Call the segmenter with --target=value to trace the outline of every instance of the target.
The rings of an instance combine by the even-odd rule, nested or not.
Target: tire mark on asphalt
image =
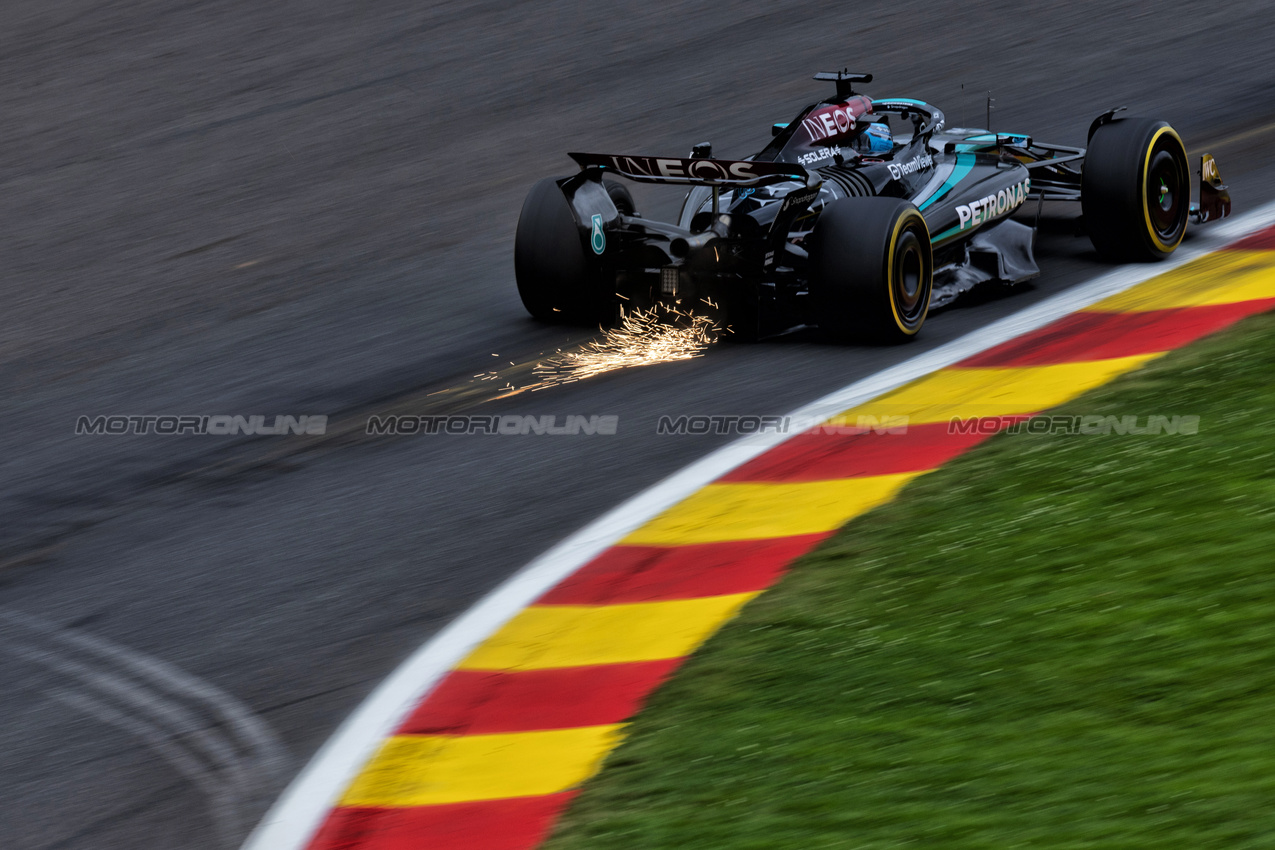
[[[219,846],[231,848],[243,820],[233,787],[221,781],[214,771],[205,766],[165,730],[156,725],[121,711],[87,694],[55,688],[48,695],[59,702],[124,731],[140,739],[173,766],[180,774],[194,785],[209,799],[210,813]]]
[[[226,692],[168,663],[82,632],[59,627],[33,616],[0,608],[0,621],[9,633],[0,649],[60,675],[66,680],[48,690],[49,697],[138,738],[175,768],[208,799],[211,818],[221,846],[231,847],[245,825],[245,809],[257,798],[268,796],[275,782],[285,776],[289,765],[288,756],[267,724]]]

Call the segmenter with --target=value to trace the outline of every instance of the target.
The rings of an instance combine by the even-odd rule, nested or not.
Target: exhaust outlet
[[[727,238],[730,234],[731,219],[729,215],[721,215],[716,217],[707,229],[691,236],[677,237],[670,242],[670,253],[675,257],[683,259],[707,246],[715,240]]]
[[[710,243],[720,238],[718,234],[711,231],[707,231],[690,237],[677,237],[670,242],[670,251],[674,257],[682,259],[705,247]]]

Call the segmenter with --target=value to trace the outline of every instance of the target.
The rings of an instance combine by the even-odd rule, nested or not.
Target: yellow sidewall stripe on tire
[[[1156,145],[1161,136],[1168,134],[1177,144],[1184,160],[1186,156],[1185,147],[1177,133],[1170,127],[1166,126],[1158,130],[1147,147],[1144,158],[1144,164],[1141,185],[1141,203],[1144,213],[1144,220],[1148,233],[1159,250],[1167,254],[1173,251],[1180,243],[1184,237],[1186,228],[1184,227],[1176,240],[1171,244],[1163,242],[1156,231],[1151,220],[1147,190],[1147,184],[1150,161]],[[1189,200],[1190,187],[1189,172],[1188,167],[1188,179],[1186,185],[1182,188],[1187,192]]]
[[[913,219],[919,220],[926,242],[930,240],[928,226],[921,214],[915,210],[909,209],[900,216],[896,222],[892,233],[887,255],[886,281],[888,286],[887,293],[893,317],[899,330],[908,335],[913,335],[918,332],[926,314],[928,314],[928,304],[922,316],[922,320],[916,328],[909,329],[902,320],[895,302],[894,291],[894,273],[895,251],[900,233],[907,224]]]

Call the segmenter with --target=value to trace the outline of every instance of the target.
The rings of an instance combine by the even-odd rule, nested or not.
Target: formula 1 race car
[[[845,72],[819,73],[813,79],[835,84],[835,97],[803,108],[790,123],[773,125],[771,142],[744,161],[713,159],[709,143],[696,144],[687,158],[570,153],[582,170],[572,177],[542,180],[533,187],[522,208],[515,241],[515,270],[519,293],[528,311],[539,320],[589,323],[615,321],[622,303],[632,308],[670,301],[693,305],[697,312],[714,311],[735,338],[752,339],[811,324],[843,341],[904,340],[917,334],[930,311],[983,281],[1024,282],[1040,274],[1033,255],[1035,228],[1010,216],[1030,201],[1065,201],[1079,202],[1091,241],[1102,256],[1119,261],[1156,260],[1170,255],[1182,241],[1189,219],[1199,223],[1228,216],[1231,201],[1211,155],[1201,157],[1199,203],[1190,203],[1190,177],[1185,145],[1165,121],[1120,116],[1123,108],[1106,111],[1091,123],[1086,149],[1036,142],[1030,135],[947,127],[943,112],[926,102],[905,98],[873,99],[852,90],[872,76]],[[607,176],[689,187],[676,224],[641,218],[627,189]]]

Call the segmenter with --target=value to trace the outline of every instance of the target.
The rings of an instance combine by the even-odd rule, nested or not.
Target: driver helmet
[[[893,139],[889,127],[884,123],[873,123],[868,125],[864,133],[867,150],[875,153],[879,152],[884,153],[892,151],[893,147]]]

